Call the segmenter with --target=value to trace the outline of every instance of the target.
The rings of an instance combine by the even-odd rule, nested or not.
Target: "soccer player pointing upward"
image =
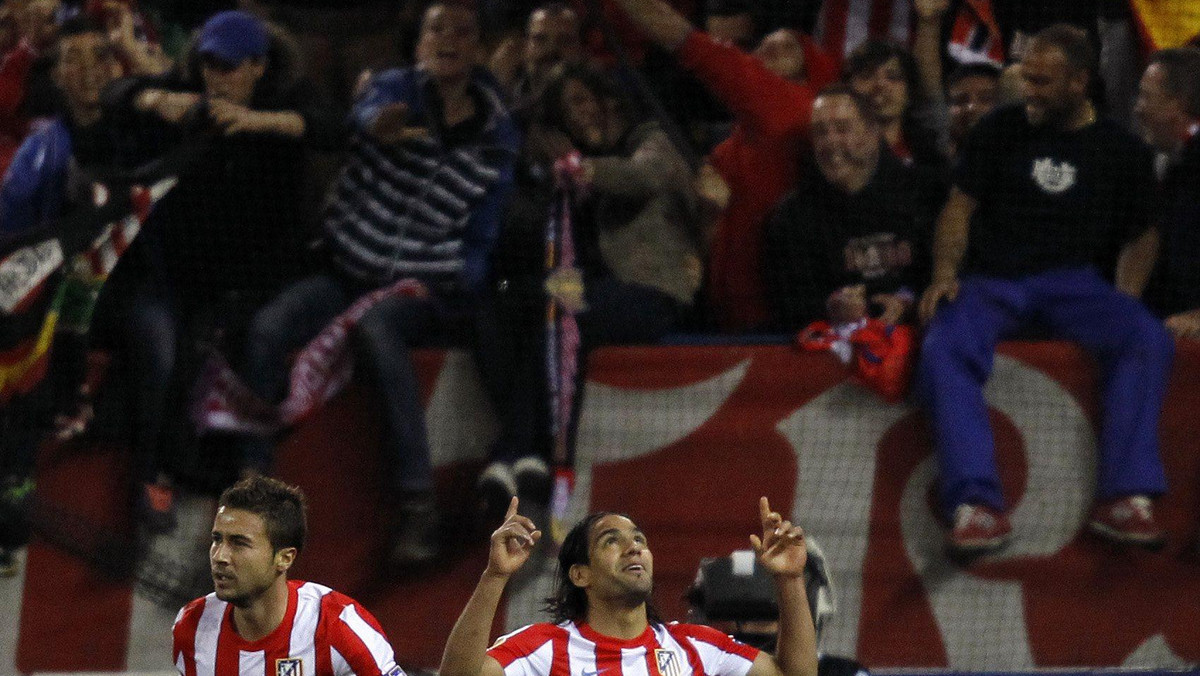
[[[776,655],[765,654],[706,626],[662,622],[651,604],[653,557],[645,535],[629,517],[605,511],[588,516],[571,530],[560,549],[556,593],[548,606],[554,622],[533,624],[503,637],[488,649],[489,631],[503,591],[510,576],[525,563],[541,534],[530,519],[517,514],[517,499],[511,501],[505,521],[492,535],[488,565],[449,637],[440,668],[442,676],[817,676],[817,660],[814,629],[804,586],[803,572],[807,554],[803,530],[773,512],[765,496],[759,506],[763,534],[749,536],[760,564],[774,576],[779,598],[780,624]]]

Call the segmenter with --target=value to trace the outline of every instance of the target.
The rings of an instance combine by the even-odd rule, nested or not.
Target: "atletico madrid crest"
[[[303,662],[302,658],[287,658],[285,659],[277,659],[275,662],[275,676],[303,676]]]
[[[674,651],[662,649],[655,649],[655,655],[659,676],[682,676],[682,669],[677,655]]]

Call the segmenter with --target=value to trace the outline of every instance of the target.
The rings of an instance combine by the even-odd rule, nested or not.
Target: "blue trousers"
[[[962,503],[984,504],[999,510],[1005,509],[995,458],[995,448],[982,389],[991,372],[996,344],[1029,323],[1040,323],[1054,335],[1077,343],[1093,356],[1101,372],[1102,408],[1096,500],[1139,494],[1155,496],[1166,491],[1165,475],[1158,453],[1158,424],[1174,349],[1172,337],[1139,301],[1118,291],[1090,267],[1053,270],[1017,279],[970,276],[963,279],[957,299],[940,307],[925,333],[915,379],[916,392],[929,412],[941,473],[940,486],[942,506],[949,512]]]

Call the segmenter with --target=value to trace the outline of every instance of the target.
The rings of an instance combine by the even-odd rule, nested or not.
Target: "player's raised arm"
[[[518,499],[514,497],[510,503],[504,522],[492,535],[488,564],[474,592],[454,626],[447,641],[439,670],[440,676],[504,676],[499,662],[486,654],[493,620],[508,579],[528,560],[533,548],[542,535],[529,518],[517,514]]]
[[[746,676],[816,676],[818,668],[815,629],[806,593],[803,576],[807,555],[803,529],[783,519],[779,513],[771,510],[768,499],[762,496],[759,504],[763,536],[750,535],[750,540],[761,564],[774,578],[779,601],[779,629],[775,656],[761,652]]]

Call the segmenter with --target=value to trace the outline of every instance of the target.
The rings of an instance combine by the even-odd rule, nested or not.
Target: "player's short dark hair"
[[[545,610],[552,616],[554,624],[569,620],[578,622],[586,620],[588,608],[588,600],[585,589],[576,586],[570,578],[570,570],[575,565],[590,565],[590,534],[596,523],[605,517],[613,515],[629,518],[626,514],[608,511],[602,511],[590,514],[574,526],[565,537],[559,550],[554,595],[545,600]],[[662,624],[661,619],[653,605],[647,602],[647,616],[651,624]]]
[[[876,125],[880,122],[870,101],[864,96],[845,83],[838,82],[827,86],[818,93],[817,98],[836,96],[844,96],[849,98],[862,119],[870,125]]]
[[[976,77],[984,77],[997,81],[1001,78],[1002,70],[999,66],[989,62],[972,62],[958,65],[955,69],[951,71],[946,81],[946,87],[948,88],[967,78]]]
[[[1058,22],[1036,33],[1032,39],[1030,49],[1053,47],[1059,50],[1064,56],[1069,67],[1076,72],[1086,72],[1090,81],[1098,69],[1097,50],[1084,29],[1068,24]]]
[[[224,491],[219,498],[218,506],[247,511],[263,518],[268,539],[274,551],[291,547],[302,550],[307,535],[306,500],[303,492],[300,488],[269,477],[255,475],[239,481]]]
[[[870,74],[891,60],[896,59],[904,75],[910,109],[914,108],[925,97],[919,83],[919,72],[914,58],[910,51],[899,45],[881,40],[869,40],[853,50],[847,57],[843,69],[843,80],[848,82],[854,78]]]
[[[1193,47],[1182,47],[1159,50],[1151,56],[1149,65],[1159,64],[1165,74],[1165,88],[1170,95],[1180,101],[1186,113],[1191,117],[1200,117],[1200,49]]]

